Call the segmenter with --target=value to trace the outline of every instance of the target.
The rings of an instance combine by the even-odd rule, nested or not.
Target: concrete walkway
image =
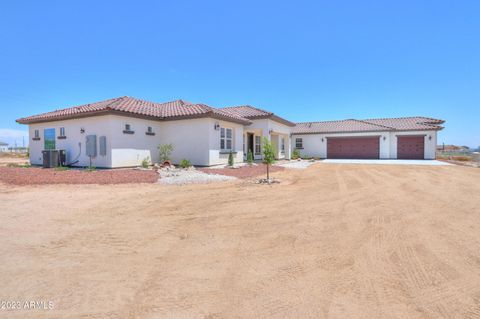
[[[369,164],[402,165],[420,165],[443,166],[453,165],[452,164],[436,160],[405,160],[387,159],[369,160],[365,160],[357,159],[359,160],[351,159],[326,159],[320,162],[322,163],[333,164]]]

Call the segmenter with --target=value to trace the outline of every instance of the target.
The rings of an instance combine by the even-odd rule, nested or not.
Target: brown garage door
[[[379,159],[379,136],[376,137],[360,137],[338,138],[327,138],[327,158],[334,159]]]
[[[397,159],[424,159],[424,136],[397,136]]]

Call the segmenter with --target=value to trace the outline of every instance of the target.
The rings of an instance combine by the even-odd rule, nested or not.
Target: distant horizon
[[[27,127],[16,123],[17,118],[125,95],[158,102],[180,99],[203,103],[216,107],[247,104],[271,111],[294,122],[422,116],[445,120],[445,129],[438,133],[438,144],[465,145],[475,149],[480,145],[480,42],[477,37],[480,32],[480,1],[453,2],[448,1],[422,2],[411,0],[396,2],[369,0],[360,2],[349,0],[341,5],[325,1],[303,1],[299,3],[248,0],[235,3],[208,0],[201,2],[184,0],[168,3],[147,0],[140,3],[86,0],[81,2],[24,1],[1,4],[0,17],[2,71],[0,75],[0,139],[12,144],[27,135]]]

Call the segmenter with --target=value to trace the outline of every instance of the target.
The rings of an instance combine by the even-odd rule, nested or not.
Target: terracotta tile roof
[[[249,105],[243,105],[241,106],[232,106],[220,108],[219,110],[222,110],[234,116],[238,116],[252,120],[258,119],[269,118],[289,126],[295,126],[295,124],[278,116],[271,112],[266,111]]]
[[[223,119],[236,122],[243,124],[250,124],[251,122],[247,119],[209,106],[204,104],[196,104],[181,100],[177,100],[164,103],[156,103],[125,96],[94,103],[62,109],[18,119],[17,122],[24,124],[73,118],[111,112],[121,112],[136,115],[154,118],[161,120],[200,117],[211,117]]]
[[[386,118],[361,120],[351,119],[336,121],[313,122],[297,123],[291,132],[294,134],[330,133],[368,132],[397,131],[430,130],[440,130],[444,128],[439,125],[445,122],[441,120],[423,117],[405,117],[403,118]]]

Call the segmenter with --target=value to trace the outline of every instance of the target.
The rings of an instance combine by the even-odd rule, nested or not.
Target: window
[[[125,129],[123,131],[124,134],[134,134],[134,131],[131,130],[131,128],[130,124],[125,124]]]
[[[59,132],[60,130],[60,134],[58,135],[62,136],[65,136],[65,128],[64,127],[60,127]]]
[[[153,128],[149,126],[148,128],[147,126],[147,131],[144,133],[149,136],[153,136],[156,134],[153,132]]]
[[[220,149],[223,150],[227,151],[232,150],[233,143],[232,139],[233,133],[231,128],[223,128],[223,126],[220,130]]]
[[[39,130],[35,130],[34,133],[34,137],[37,139],[41,138],[39,136]]]
[[[51,129],[44,129],[44,149],[47,150],[51,149],[55,149],[55,129],[53,128],[49,128]]]
[[[257,155],[261,154],[261,137],[259,136],[255,136],[255,154]]]
[[[281,137],[281,153],[284,154],[285,152],[285,138],[283,137]]]
[[[295,148],[299,149],[303,149],[303,139],[301,138],[296,138],[295,141]]]

